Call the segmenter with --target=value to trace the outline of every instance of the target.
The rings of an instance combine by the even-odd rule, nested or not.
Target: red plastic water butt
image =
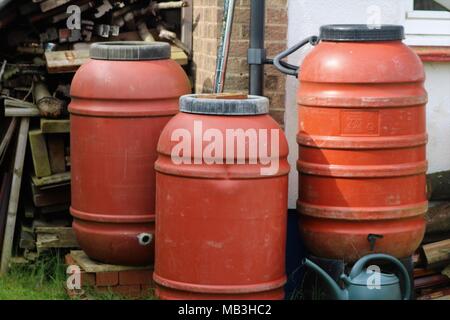
[[[285,270],[285,251],[287,212],[287,194],[289,165],[287,161],[288,145],[280,126],[268,115],[268,99],[252,96],[245,100],[200,99],[195,96],[185,96],[180,99],[181,112],[170,121],[162,132],[158,146],[159,155],[155,167],[157,171],[156,216],[156,251],[154,279],[157,284],[157,296],[162,299],[280,299],[284,298]],[[250,164],[249,157],[255,144],[244,138],[244,155],[238,155],[239,138],[235,138],[234,156],[225,150],[232,145],[217,136],[226,137],[229,130],[251,133],[267,132],[267,136],[258,141],[258,151],[269,146],[269,153],[278,163],[278,167],[269,175],[263,175],[261,169],[268,166],[261,155],[256,157],[256,163]],[[209,157],[208,148],[212,141],[225,142],[215,150],[224,150],[220,159],[229,159],[231,163],[207,163],[218,156],[214,151]],[[180,152],[176,147],[180,142],[180,131],[185,136],[182,141],[189,141],[190,145]],[[171,159],[174,150],[187,161],[180,163]],[[271,147],[274,140],[279,144],[279,154]],[[194,164],[194,159],[200,159],[200,164]],[[237,159],[246,161],[238,165]],[[207,138],[208,132],[215,136]]]
[[[156,149],[159,135],[169,119],[178,112],[178,100],[181,95],[191,92],[188,79],[181,67],[170,59],[170,46],[166,44],[123,43],[94,44],[91,49],[91,59],[78,70],[73,80],[71,88],[72,101],[69,108],[71,115],[71,130],[72,196],[71,213],[74,218],[73,227],[80,245],[90,258],[106,263],[130,265],[148,265],[152,263],[154,255],[155,183],[154,163],[157,157]]]
[[[402,42],[403,31],[402,27],[389,26],[371,30],[364,26],[327,26],[322,28],[321,42],[305,57],[301,69],[298,95],[299,117],[299,132],[297,138],[299,146],[299,189],[298,210],[301,216],[299,225],[305,244],[312,254],[321,257],[353,261],[371,252],[382,252],[401,258],[412,255],[421,242],[425,229],[424,213],[427,209],[425,172],[427,168],[426,145],[425,107],[427,96],[424,86],[424,69],[419,57]]]

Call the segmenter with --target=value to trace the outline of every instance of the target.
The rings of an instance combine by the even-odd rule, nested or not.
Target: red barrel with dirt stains
[[[81,247],[90,258],[106,263],[130,265],[148,265],[153,263],[154,251],[155,189],[155,178],[154,163],[157,157],[156,147],[160,133],[169,120],[178,112],[178,99],[182,95],[190,92],[190,86],[187,76],[179,65],[170,59],[170,45],[163,43],[146,44],[139,42],[95,43],[91,48],[91,59],[78,70],[73,80],[71,88],[72,101],[69,107],[71,115],[71,134],[72,194],[71,213],[74,217],[73,228]]]
[[[341,259],[351,262],[371,252],[380,252],[403,258],[412,255],[422,240],[425,229],[424,213],[427,209],[426,186],[426,144],[425,105],[427,101],[427,94],[424,88],[424,69],[420,59],[409,47],[402,43],[403,26],[383,26],[376,28],[358,25],[332,25],[321,27],[320,43],[305,57],[301,69],[298,95],[299,117],[299,132],[297,138],[299,149],[298,171],[299,175],[299,189],[298,210],[301,216],[300,227],[304,242],[313,255],[325,258]]]
[[[287,161],[288,147],[283,133],[279,126],[268,114],[268,100],[263,97],[250,96],[246,99],[217,99],[194,96],[183,96],[180,101],[180,113],[169,122],[161,134],[158,146],[158,159],[155,165],[157,174],[156,217],[156,248],[154,280],[157,284],[157,296],[162,299],[280,299],[284,298],[285,270],[285,252],[287,213],[287,194],[289,165]]]

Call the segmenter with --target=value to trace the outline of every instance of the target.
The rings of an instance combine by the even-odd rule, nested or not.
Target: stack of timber
[[[0,120],[0,273],[6,272],[10,262],[18,257],[23,261],[33,261],[43,252],[52,248],[65,249],[78,247],[71,229],[71,218],[68,209],[70,205],[70,123],[68,111],[70,100],[70,84],[77,69],[88,60],[90,44],[94,42],[115,41],[168,41],[172,48],[172,58],[188,71],[191,46],[192,16],[192,0],[179,1],[127,0],[15,0],[6,2],[0,8],[0,107],[3,115]]]
[[[430,205],[426,216],[427,224],[426,233],[423,241],[417,253],[414,272],[414,282],[416,291],[417,299],[422,300],[450,300],[450,171],[431,173],[427,177],[427,188]]]

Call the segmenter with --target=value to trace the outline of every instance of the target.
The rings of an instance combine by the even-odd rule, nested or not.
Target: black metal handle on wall
[[[279,71],[288,75],[297,77],[299,72],[299,66],[296,66],[283,61],[282,60],[302,47],[308,43],[314,46],[317,45],[320,40],[318,36],[312,36],[303,40],[297,44],[290,48],[278,54],[273,60],[273,64]]]

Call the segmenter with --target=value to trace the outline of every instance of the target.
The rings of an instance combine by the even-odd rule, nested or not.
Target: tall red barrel
[[[163,43],[148,44],[140,42],[95,43],[91,47],[91,59],[78,70],[73,80],[71,88],[72,101],[69,107],[71,115],[71,132],[72,194],[71,213],[74,218],[73,227],[80,245],[89,257],[106,263],[132,265],[146,265],[152,263],[154,254],[155,182],[154,163],[157,157],[156,149],[159,136],[166,123],[178,112],[178,99],[182,95],[190,92],[190,86],[187,76],[179,65],[170,59],[170,45]]]
[[[427,209],[425,172],[427,168],[426,145],[425,107],[427,96],[424,86],[424,69],[419,57],[403,43],[403,27],[386,25],[372,28],[365,25],[330,25],[321,28],[320,43],[304,58],[299,77],[300,85],[298,93],[299,129],[297,139],[299,146],[299,158],[298,162],[299,182],[298,210],[301,216],[300,228],[305,244],[313,255],[326,258],[343,259],[350,262],[370,252],[382,252],[401,258],[411,256],[422,240],[425,228],[424,214]]]
[[[158,146],[158,159],[155,165],[157,173],[156,220],[156,250],[154,279],[157,284],[157,295],[162,299],[282,299],[284,295],[285,273],[285,252],[287,213],[287,193],[289,165],[287,161],[288,147],[283,133],[279,126],[268,114],[268,100],[263,97],[250,96],[246,99],[218,99],[194,96],[182,96],[180,103],[180,113],[169,122],[161,134]]]

